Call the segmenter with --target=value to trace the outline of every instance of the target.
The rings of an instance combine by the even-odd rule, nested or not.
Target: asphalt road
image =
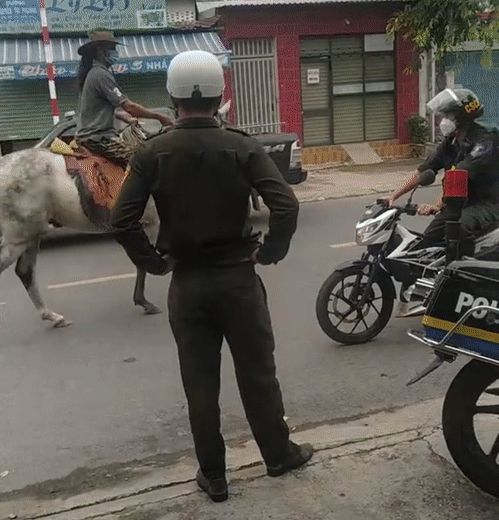
[[[155,456],[168,457],[191,447],[183,392],[180,382],[176,349],[165,314],[145,317],[131,304],[132,278],[115,276],[134,272],[120,247],[107,238],[90,238],[51,244],[40,255],[38,279],[50,306],[75,322],[69,329],[54,330],[41,323],[13,270],[0,277],[0,492],[21,488],[37,482],[63,478],[79,468],[91,468]],[[316,321],[314,307],[318,288],[338,263],[361,254],[359,248],[352,246],[354,224],[370,199],[354,198],[302,205],[298,232],[287,260],[278,266],[259,269],[267,285],[277,341],[277,366],[290,424],[299,426],[344,419],[382,409],[396,407],[443,395],[457,366],[446,367],[413,388],[406,388],[405,382],[430,359],[430,352],[406,338],[405,330],[419,321],[393,319],[385,331],[371,344],[349,347],[336,345],[323,334]],[[224,431],[229,439],[249,434],[239,399],[229,355],[224,354],[222,403]],[[148,296],[164,308],[169,278],[149,278]],[[413,217],[411,224],[420,229],[429,221]],[[429,189],[420,194],[425,201],[434,197]],[[264,215],[256,220],[258,225],[265,222]]]

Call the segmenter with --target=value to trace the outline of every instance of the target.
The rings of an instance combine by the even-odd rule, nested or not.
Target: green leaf
[[[483,1],[471,0],[409,0],[405,8],[394,15],[387,25],[387,32],[393,37],[398,34],[412,42],[417,52],[420,53],[434,49],[436,58],[440,60],[447,52],[458,49],[465,41],[477,41],[483,43],[486,49],[490,49],[495,41],[499,41],[499,0],[487,0]]]

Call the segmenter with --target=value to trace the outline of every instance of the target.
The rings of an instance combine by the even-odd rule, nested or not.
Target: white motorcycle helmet
[[[172,99],[183,100],[181,99],[204,98],[218,98],[222,96],[225,86],[224,75],[222,66],[216,56],[210,53],[203,51],[187,51],[179,54],[173,59],[168,69],[167,90]]]

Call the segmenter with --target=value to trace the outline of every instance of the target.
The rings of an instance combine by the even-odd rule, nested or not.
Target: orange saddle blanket
[[[110,214],[119,194],[123,182],[125,178],[125,170],[116,164],[101,156],[96,155],[85,148],[80,146],[72,155],[64,155],[67,171],[74,180],[78,189],[83,210],[92,223],[100,227],[109,227]]]

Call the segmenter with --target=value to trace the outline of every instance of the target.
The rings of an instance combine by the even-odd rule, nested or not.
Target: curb
[[[199,490],[194,479],[176,482],[169,485],[148,489],[134,495],[116,499],[105,503],[86,506],[78,510],[64,511],[54,514],[32,517],[22,517],[30,520],[50,518],[52,520],[90,520],[98,518],[102,520],[112,520],[115,516],[128,512],[140,507],[150,506],[172,500],[197,494]],[[363,454],[399,445],[403,443],[409,443],[424,440],[434,435],[437,427],[418,430],[412,430],[344,445],[334,448],[321,448],[315,451],[313,459],[302,469],[311,468],[324,462],[324,461]],[[262,464],[257,463],[240,466],[228,471],[228,478],[231,483],[266,478],[266,473]]]
[[[365,197],[371,195],[384,195],[392,193],[396,189],[398,185],[394,185],[392,186],[388,186],[367,188],[363,190],[358,190],[351,192],[346,192],[327,195],[318,195],[306,196],[306,194],[300,193],[298,189],[294,192],[300,204],[319,202],[330,200],[348,199],[352,198]],[[436,187],[433,185],[429,186],[423,186],[418,189],[420,190],[426,190]]]
[[[89,520],[93,518],[109,518],[132,508],[189,495],[198,491],[193,477],[197,469],[197,461],[189,454],[170,466],[159,468],[137,464],[133,469],[134,481],[122,483],[111,488],[95,490],[65,498],[21,496],[4,497],[0,504],[0,518],[70,520]],[[433,435],[439,429],[441,398],[397,410],[377,413],[343,423],[327,424],[295,432],[292,439],[298,442],[312,442],[317,452],[310,467],[326,459],[350,456],[393,446],[405,442],[413,442]],[[227,450],[229,478],[233,481],[260,478],[266,476],[259,452],[253,440],[234,445]]]

